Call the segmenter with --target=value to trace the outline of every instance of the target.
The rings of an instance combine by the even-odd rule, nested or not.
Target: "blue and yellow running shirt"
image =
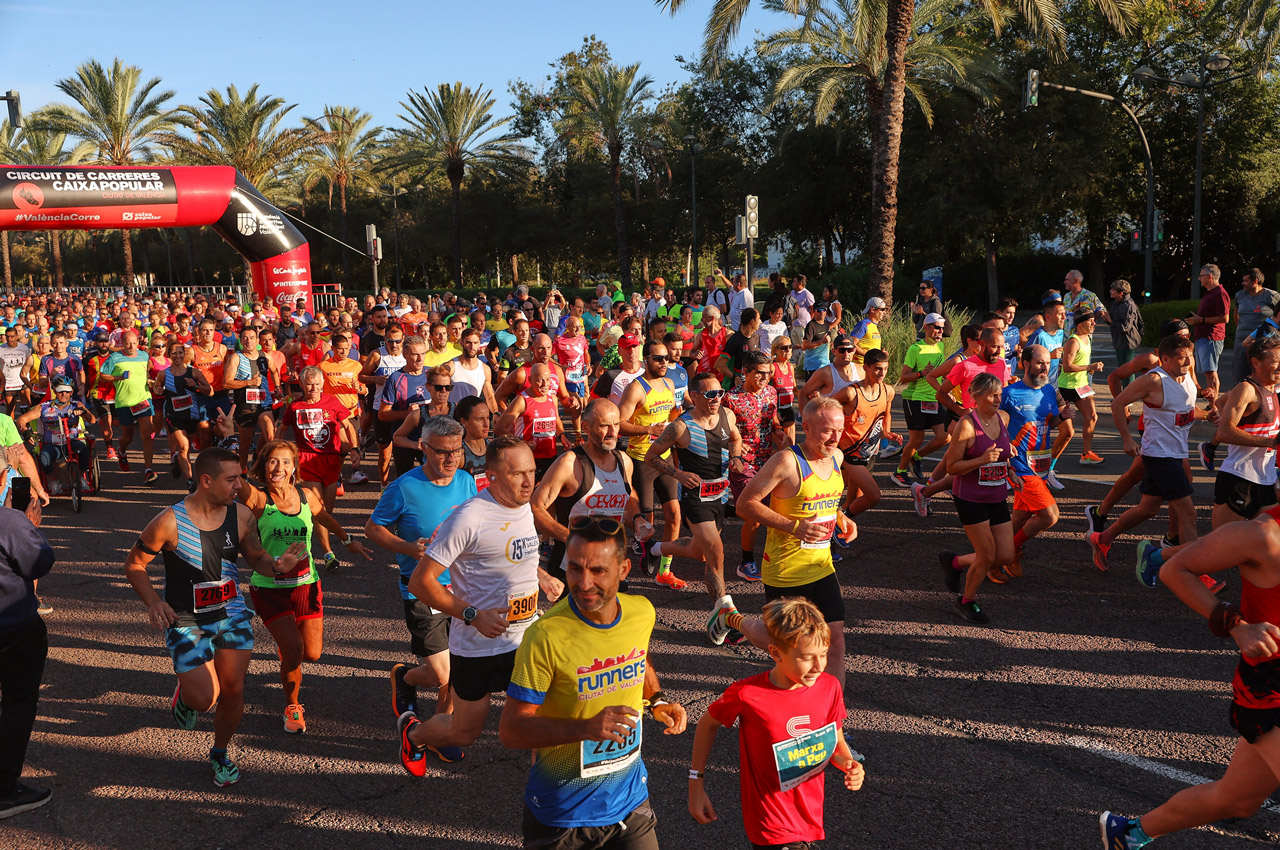
[[[641,712],[649,641],[656,618],[653,606],[645,597],[618,593],[619,615],[611,625],[598,625],[583,619],[568,594],[527,630],[517,653],[507,696],[542,707],[537,713],[558,718],[589,718],[609,706],[626,705]],[[643,715],[625,744],[587,741],[537,749],[526,788],[525,803],[540,824],[561,828],[617,824],[647,798],[647,772],[640,756]]]
[[[1025,477],[1036,475],[1042,477],[1049,473],[1051,443],[1048,419],[1059,414],[1056,392],[1051,383],[1035,389],[1021,380],[1005,387],[1002,396],[1001,409],[1009,413],[1008,431],[1013,452],[1010,462],[1018,476]]]

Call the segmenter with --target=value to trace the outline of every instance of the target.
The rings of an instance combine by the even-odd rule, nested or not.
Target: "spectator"
[[[1066,318],[1065,331],[1068,337],[1074,332],[1074,312],[1081,311],[1092,313],[1104,312],[1103,321],[1109,320],[1105,315],[1105,309],[1097,295],[1083,287],[1083,274],[1077,270],[1071,270],[1066,275],[1064,279],[1065,292],[1062,299],[1066,312]]]
[[[733,290],[729,297],[729,327],[735,330],[739,329],[742,314],[745,309],[754,309],[754,295],[744,273],[734,275],[733,282]]]
[[[1265,320],[1273,318],[1280,309],[1280,292],[1262,287],[1266,277],[1259,268],[1251,268],[1243,273],[1241,290],[1235,294],[1236,323],[1234,335],[1233,360],[1233,383],[1239,383],[1250,371],[1249,359],[1245,352],[1246,340],[1260,328]]]
[[[22,770],[37,711],[40,686],[48,648],[47,629],[38,613],[34,582],[48,573],[55,560],[53,549],[23,512],[0,507],[0,622],[0,819],[38,808],[49,801],[52,790],[28,786],[21,781]]]
[[[943,315],[943,305],[932,280],[923,280],[919,286],[919,293],[912,306],[913,322],[916,329],[916,336],[918,340],[923,338],[923,321],[925,316],[931,314]]]
[[[1216,398],[1220,389],[1218,373],[1219,359],[1225,342],[1225,329],[1230,309],[1230,298],[1220,280],[1221,270],[1214,264],[1206,264],[1200,269],[1199,282],[1205,292],[1197,309],[1186,320],[1193,333],[1196,367],[1204,376],[1204,381],[1200,384],[1209,398]]]
[[[1112,307],[1109,313],[1109,321],[1113,345],[1117,358],[1117,365],[1123,365],[1131,359],[1134,351],[1140,343],[1144,332],[1144,324],[1141,311],[1131,297],[1131,284],[1124,280],[1116,280],[1110,286],[1110,296],[1112,300]],[[1122,386],[1133,378],[1130,376]]]
[[[802,274],[797,274],[791,281],[792,291],[789,297],[793,305],[794,319],[792,323],[791,339],[794,345],[799,346],[803,338],[805,328],[811,320],[816,300],[812,292],[807,289],[807,277]]]

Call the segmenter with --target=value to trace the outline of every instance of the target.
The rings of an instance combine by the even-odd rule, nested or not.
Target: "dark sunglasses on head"
[[[703,391],[698,393],[708,401],[716,400],[722,397],[726,392],[722,389],[714,389],[716,390]]]
[[[624,525],[614,517],[581,515],[569,518],[568,528],[572,532],[582,532],[590,530],[597,530],[608,536],[616,536],[624,532]]]

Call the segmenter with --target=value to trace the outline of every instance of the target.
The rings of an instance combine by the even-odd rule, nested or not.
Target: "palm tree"
[[[46,107],[31,118],[31,128],[41,131],[60,133],[89,142],[93,150],[91,161],[104,165],[123,166],[150,161],[157,134],[173,129],[173,112],[164,106],[174,95],[174,91],[156,91],[161,82],[158,76],[142,83],[140,67],[123,64],[117,56],[108,71],[95,59],[78,66],[75,77],[58,81],[57,87],[74,101],[74,105],[56,104]],[[126,280],[129,285],[133,283],[133,256],[128,230],[122,230]]]
[[[0,157],[12,162],[16,157],[14,142],[18,132],[11,126],[8,120],[2,120],[0,124]],[[2,258],[3,274],[3,281],[6,289],[12,289],[12,275],[9,242],[7,230],[0,230],[0,258]]]
[[[621,285],[628,291],[631,287],[631,259],[626,220],[621,191],[621,157],[626,146],[642,138],[647,128],[654,124],[655,117],[643,109],[644,103],[652,97],[653,79],[649,75],[639,76],[639,62],[622,68],[611,63],[591,65],[577,71],[570,80],[569,102],[558,128],[561,141],[589,139],[597,149],[602,149],[607,154],[612,184],[612,193],[619,260]]]
[[[495,119],[492,113],[495,102],[489,89],[474,90],[456,81],[452,86],[441,83],[435,91],[408,92],[408,103],[400,102],[408,115],[399,116],[409,127],[392,130],[399,149],[384,158],[376,170],[383,172],[403,172],[412,179],[425,179],[442,173],[450,183],[454,250],[454,282],[459,288],[462,284],[460,194],[462,182],[469,175],[508,174],[524,168],[531,162],[528,152],[513,133],[498,133],[512,118]]]
[[[68,137],[64,134],[26,128],[18,135],[16,145],[11,134],[4,133],[8,127],[7,122],[0,130],[0,157],[14,164],[36,166],[79,165],[92,155],[93,149],[90,143],[82,141],[69,151],[66,147]],[[60,232],[52,229],[49,234],[53,256],[55,286],[63,286],[63,271]],[[5,264],[7,270],[8,260],[6,255]]]
[[[349,187],[361,187],[376,190],[379,183],[373,171],[381,146],[382,127],[367,129],[372,116],[354,107],[326,106],[321,119],[306,118],[305,123],[323,137],[324,141],[320,143],[308,161],[304,176],[303,195],[321,179],[328,182],[331,208],[333,187],[337,186],[339,197],[340,221],[340,237],[344,243],[347,238],[347,191]],[[343,251],[344,278],[350,279],[350,252]]]
[[[312,126],[282,128],[282,123],[295,106],[286,104],[283,98],[258,94],[258,85],[254,84],[242,97],[235,85],[228,85],[225,96],[218,89],[211,89],[199,99],[199,105],[184,105],[175,110],[174,121],[188,133],[172,130],[156,133],[156,141],[168,148],[176,162],[194,165],[221,165],[234,167],[261,192],[272,191],[281,172],[300,154],[321,142],[324,134]]]

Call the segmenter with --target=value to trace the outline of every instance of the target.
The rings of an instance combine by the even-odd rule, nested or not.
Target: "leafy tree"
[[[92,154],[92,146],[84,141],[68,150],[66,134],[30,129],[25,129],[18,134],[15,145],[7,123],[0,127],[0,156],[12,163],[23,165],[76,165],[86,160]],[[47,233],[51,243],[54,268],[54,281],[57,286],[64,286],[60,231],[52,230]],[[8,267],[7,256],[4,263]]]
[[[349,187],[359,187],[376,191],[379,182],[374,169],[381,147],[380,137],[383,131],[381,127],[368,128],[373,116],[354,107],[326,106],[324,115],[319,119],[306,118],[306,126],[314,132],[319,140],[306,170],[304,179],[313,185],[322,178],[328,185],[330,208],[334,186],[338,189],[340,216],[340,239],[347,242],[347,192]],[[343,251],[344,279],[350,279],[350,251]]]

